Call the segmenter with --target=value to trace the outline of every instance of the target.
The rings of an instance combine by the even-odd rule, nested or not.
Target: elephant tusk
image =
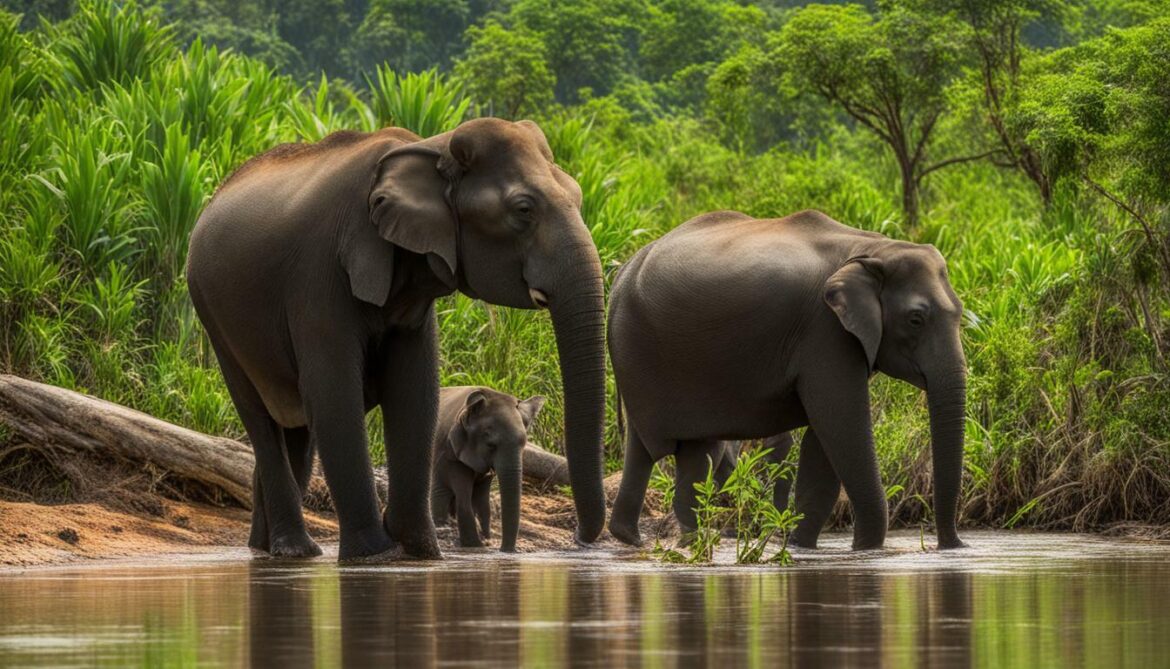
[[[537,289],[530,288],[529,291],[530,296],[535,306],[540,309],[548,309],[549,303],[547,296],[544,292]]]

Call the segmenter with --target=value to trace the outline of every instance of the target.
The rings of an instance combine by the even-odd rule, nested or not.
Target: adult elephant
[[[609,344],[615,377],[628,417],[625,468],[610,522],[611,534],[628,543],[640,543],[637,522],[653,462],[676,454],[677,476],[675,512],[684,530],[695,529],[695,482],[704,477],[709,457],[717,463],[723,440],[768,438],[786,454],[791,428],[810,426],[801,446],[797,480],[797,511],[806,515],[791,539],[798,545],[813,546],[843,483],[852,504],[855,523],[853,546],[858,549],[881,547],[887,530],[887,506],[873,445],[868,380],[877,370],[927,390],[932,434],[935,515],[940,548],[960,547],[955,518],[962,470],[966,369],[960,338],[961,303],[948,283],[945,261],[934,247],[903,242],[846,226],[818,212],[804,211],[782,219],[760,220],[734,211],[700,215],[640,250],[619,273],[610,297]]]
[[[341,560],[379,555],[399,544],[409,556],[439,557],[429,505],[431,449],[439,393],[434,299],[457,291],[503,306],[550,309],[564,378],[566,451],[578,517],[577,540],[593,542],[604,527],[601,436],[604,396],[603,286],[599,258],[580,213],[581,191],[575,180],[556,166],[546,139],[536,124],[487,118],[466,122],[453,131],[424,140],[396,127],[372,133],[337,132],[314,144],[281,146],[245,164],[220,189],[198,221],[189,243],[188,278],[189,288],[257,457],[251,546],[279,556],[312,556],[321,552],[304,528],[298,485],[306,480],[315,442],[339,519]],[[383,411],[389,477],[388,508],[380,515],[368,457],[364,415],[376,405]]]

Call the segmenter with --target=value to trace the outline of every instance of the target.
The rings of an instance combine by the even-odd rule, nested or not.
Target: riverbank
[[[217,506],[201,502],[182,501],[151,494],[139,494],[132,505],[126,503],[126,490],[121,490],[113,503],[107,490],[107,500],[49,504],[0,500],[0,567],[28,567],[73,564],[116,558],[157,556],[167,554],[201,553],[246,546],[250,527],[250,511],[236,507]],[[517,546],[520,552],[568,550],[574,546],[573,535],[576,519],[571,498],[559,492],[526,484],[522,500],[521,523]],[[331,512],[305,510],[305,519],[311,536],[321,544],[338,541],[337,521]],[[645,531],[651,536],[660,531],[674,536],[673,524],[663,524],[663,514],[650,511],[644,515]],[[439,528],[440,545],[446,550],[457,546],[457,533],[453,525]],[[499,538],[499,497],[493,494],[493,536]],[[622,546],[607,535],[598,544],[614,548]],[[612,477],[606,481],[607,490],[614,491],[620,477]]]

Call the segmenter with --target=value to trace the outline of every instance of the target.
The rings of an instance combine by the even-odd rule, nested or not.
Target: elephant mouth
[[[537,289],[529,288],[529,294],[533,304],[539,309],[547,309],[549,305],[548,297],[544,292]]]

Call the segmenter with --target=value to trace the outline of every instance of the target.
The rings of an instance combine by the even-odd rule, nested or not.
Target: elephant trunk
[[[563,381],[565,421],[565,453],[568,463],[570,481],[578,519],[577,542],[592,543],[601,535],[605,521],[605,499],[602,487],[603,469],[603,428],[605,397],[605,347],[603,285],[600,262],[595,248],[584,232],[586,238],[575,243],[575,251],[567,256],[559,280],[555,282],[548,304],[555,332]]]
[[[498,478],[500,492],[502,536],[500,550],[506,552],[515,552],[519,526],[520,507],[522,483],[521,458],[521,453],[518,449],[515,453],[498,453],[493,464],[494,469]]]
[[[928,403],[931,429],[934,497],[934,511],[939,547],[943,549],[963,547],[956,528],[958,498],[962,482],[966,407],[966,370],[961,366],[955,370],[930,378],[928,382]]]

